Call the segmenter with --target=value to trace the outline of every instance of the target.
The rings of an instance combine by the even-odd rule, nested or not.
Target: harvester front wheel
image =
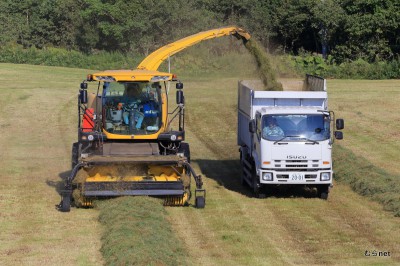
[[[71,203],[71,195],[68,193],[67,193],[63,195],[62,198],[60,209],[61,212],[68,212],[70,211]]]
[[[196,196],[195,203],[196,208],[204,208],[205,206],[205,197],[203,196],[198,196],[197,198]]]
[[[181,142],[180,146],[179,151],[182,152],[187,159],[188,163],[190,163],[190,147],[188,143],[182,142]]]

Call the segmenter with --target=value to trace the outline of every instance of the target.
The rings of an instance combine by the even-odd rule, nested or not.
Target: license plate
[[[298,173],[295,173],[291,174],[291,180],[294,181],[303,181],[304,179],[304,174]]]

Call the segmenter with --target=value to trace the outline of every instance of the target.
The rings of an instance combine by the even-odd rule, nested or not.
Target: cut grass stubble
[[[338,145],[334,150],[333,157],[334,157],[336,178],[340,182],[348,184],[352,187],[352,189],[361,195],[366,196],[374,200],[379,202],[383,205],[385,210],[392,211],[396,217],[400,217],[400,179],[396,176],[382,169],[377,167],[363,157],[355,155],[353,152],[348,149]]]
[[[181,265],[185,264],[185,253],[180,243],[175,236],[171,229],[171,225],[167,220],[167,214],[162,204],[162,200],[148,197],[120,197],[120,198],[98,201],[95,202],[96,207],[100,210],[99,220],[105,229],[102,238],[102,246],[101,250],[105,261],[107,265]]]

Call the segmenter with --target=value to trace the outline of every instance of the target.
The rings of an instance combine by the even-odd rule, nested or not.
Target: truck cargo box
[[[251,135],[249,131],[249,121],[254,118],[256,111],[262,108],[275,107],[314,107],[323,110],[327,110],[328,106],[325,80],[308,74],[303,85],[303,91],[267,91],[259,90],[261,82],[257,80],[247,80],[239,81],[238,88],[238,145],[243,146],[251,146]]]

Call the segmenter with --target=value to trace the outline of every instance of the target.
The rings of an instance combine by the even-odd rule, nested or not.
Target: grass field
[[[165,216],[181,246],[188,258],[181,264],[200,265],[281,265],[285,264],[314,265],[328,264],[345,265],[398,265],[400,261],[400,219],[385,211],[381,205],[353,192],[347,184],[336,183],[328,200],[324,201],[314,198],[307,198],[300,194],[289,197],[276,197],[263,200],[252,198],[249,189],[240,186],[239,173],[238,148],[236,144],[236,122],[237,80],[246,77],[198,78],[194,76],[180,76],[185,83],[187,140],[191,143],[191,156],[195,169],[204,176],[207,197],[206,208],[201,210],[190,207],[181,208],[167,207]],[[70,170],[70,147],[76,136],[76,96],[79,83],[88,74],[86,70],[35,66],[0,64],[0,129],[0,148],[0,265],[99,265],[105,263],[101,251],[107,226],[102,226],[99,221],[99,211],[95,209],[74,209],[69,213],[58,213],[54,206],[60,199],[58,192],[61,180]],[[399,156],[397,102],[399,94],[398,81],[357,81],[329,80],[328,84],[330,108],[346,121],[345,140],[337,143],[364,157],[374,165],[395,176],[399,175],[396,162]],[[390,257],[379,257],[365,256],[365,251],[390,251]]]
[[[398,114],[400,109],[397,100],[400,96],[400,80],[387,80],[383,81],[371,80],[335,80],[328,82],[328,89],[330,93],[329,103],[331,109],[336,111],[337,116],[343,117],[346,121],[345,139],[340,144],[349,148],[357,154],[366,158],[375,165],[399,176],[400,170],[396,162],[399,157],[400,145],[399,139],[400,131],[400,118]]]
[[[84,79],[84,71],[64,68],[35,67],[23,65],[0,64],[0,127],[3,131],[0,135],[0,181],[0,264],[7,265],[29,264],[34,265],[97,265],[102,263],[100,236],[102,229],[97,221],[98,213],[93,210],[75,210],[68,215],[55,211],[55,205],[61,200],[57,190],[63,176],[70,170],[70,150],[71,142],[76,135],[74,112],[76,108],[76,81]]]

